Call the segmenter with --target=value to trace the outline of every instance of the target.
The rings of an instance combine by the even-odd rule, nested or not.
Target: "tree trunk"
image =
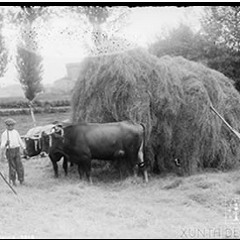
[[[31,115],[33,122],[34,127],[36,127],[36,120],[34,115],[33,106],[32,108],[32,103],[30,100],[29,104]]]

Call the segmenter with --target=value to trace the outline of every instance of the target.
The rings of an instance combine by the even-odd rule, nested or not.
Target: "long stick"
[[[8,182],[5,178],[1,172],[0,171],[0,175],[7,185],[8,185],[15,195],[17,195],[17,193]]]
[[[212,105],[210,105],[210,109],[217,114],[217,115],[224,123],[240,140],[240,133],[238,132],[229,125],[226,121],[217,111]]]

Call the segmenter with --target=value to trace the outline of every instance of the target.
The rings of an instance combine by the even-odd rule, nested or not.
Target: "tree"
[[[130,8],[124,6],[112,7],[86,6],[80,6],[74,8],[70,6],[67,10],[69,14],[70,12],[72,17],[73,15],[78,22],[79,20],[79,28],[81,28],[83,34],[82,39],[84,43],[84,46],[90,55],[99,55],[113,52],[112,49],[114,44],[117,45],[121,45],[122,39],[116,36],[118,32],[126,25],[128,17],[130,12]],[[85,36],[90,36],[90,39],[85,38]],[[76,31],[80,31],[77,28]]]
[[[240,6],[210,6],[205,8],[205,12],[204,16],[201,20],[202,27],[204,36],[208,41],[210,45],[209,52],[206,56],[208,60],[208,66],[217,70],[221,72],[235,81],[235,86],[239,92],[240,90],[240,71],[239,67],[240,63]]]
[[[182,56],[190,60],[197,61],[204,61],[204,54],[206,43],[200,32],[195,33],[190,27],[184,24],[180,24],[178,27],[169,32],[168,36],[167,36],[163,38],[159,38],[154,44],[150,45],[149,50],[151,53],[160,57],[164,55],[177,56]]]
[[[19,13],[17,17],[18,21],[20,22],[19,26],[20,26],[21,41],[17,49],[17,57],[16,66],[18,73],[19,80],[21,84],[24,91],[25,96],[29,101],[29,105],[34,125],[36,127],[36,121],[34,115],[33,106],[33,102],[38,93],[42,91],[43,87],[41,83],[42,79],[42,74],[43,70],[42,63],[42,58],[38,52],[38,48],[37,35],[36,28],[34,28],[34,23],[38,17],[44,14],[46,9],[43,7],[22,7],[22,9]]]
[[[235,81],[235,86],[240,92],[240,48],[240,7],[231,6],[225,6],[219,7],[215,6],[213,7],[205,7],[205,11],[202,17],[201,22],[202,27],[199,32],[194,33],[192,29],[186,25],[182,24],[177,28],[171,31],[168,36],[159,40],[149,48],[151,52],[159,57],[165,55],[182,56],[190,60],[204,63],[205,65],[222,73]]]
[[[20,47],[18,47],[17,52],[18,57],[17,58],[17,67],[19,78],[19,80],[21,84],[25,94],[25,97],[31,102],[32,102],[38,93],[42,91],[42,86],[41,84],[43,67],[42,66],[42,57],[33,52],[27,50],[27,49]]]
[[[88,20],[91,26],[91,39],[93,44],[93,48],[91,51],[95,53],[96,53],[97,50],[99,45],[101,45],[101,41],[105,38],[106,38],[106,35],[103,29],[102,28],[102,24],[105,22],[109,15],[109,12],[107,8],[106,7],[90,6],[80,6],[76,8],[71,8],[70,11],[74,11],[76,13],[80,15],[80,17],[85,16]]]
[[[4,24],[4,10],[0,8],[0,77],[3,77],[5,73],[7,64],[8,62],[8,53],[4,39],[4,37],[2,31]]]
[[[203,29],[206,35],[210,41],[218,45],[227,45],[228,48],[239,52],[240,50],[240,6],[212,6],[204,8],[205,14],[201,21]]]

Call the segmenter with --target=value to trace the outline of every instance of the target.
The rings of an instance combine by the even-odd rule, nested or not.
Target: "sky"
[[[71,17],[63,19],[58,18],[52,19],[47,25],[39,21],[35,26],[39,33],[39,37],[41,44],[41,54],[43,58],[44,73],[42,84],[51,84],[56,80],[66,76],[66,69],[65,65],[68,63],[74,63],[81,62],[89,53],[94,46],[91,33],[91,26],[86,26],[86,22],[76,21]],[[139,7],[127,9],[128,14],[123,15],[112,22],[103,24],[103,28],[108,38],[116,37],[131,43],[129,46],[133,47],[137,46],[146,47],[158,37],[164,34],[171,29],[178,26],[180,22],[187,24],[196,29],[199,29],[199,17],[202,12],[202,6],[194,7]],[[18,83],[13,60],[8,64],[8,69],[5,75],[0,81],[0,87]],[[7,26],[4,31],[8,45],[12,53],[14,51],[18,37],[14,29]]]

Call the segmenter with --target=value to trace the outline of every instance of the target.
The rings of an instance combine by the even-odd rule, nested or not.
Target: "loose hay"
[[[89,58],[85,59],[79,78],[75,86],[72,99],[73,121],[104,122],[127,120],[144,123],[146,127],[147,154],[151,168],[155,163],[163,171],[170,171],[174,170],[173,158],[178,157],[181,161],[183,170],[188,173],[194,173],[200,168],[210,167],[223,168],[229,168],[235,166],[239,158],[239,142],[218,118],[209,108],[210,102],[222,114],[232,127],[237,130],[240,123],[240,98],[231,81],[222,74],[197,63],[189,61],[181,57],[167,57],[158,58],[141,49],[134,49],[123,53]]]

